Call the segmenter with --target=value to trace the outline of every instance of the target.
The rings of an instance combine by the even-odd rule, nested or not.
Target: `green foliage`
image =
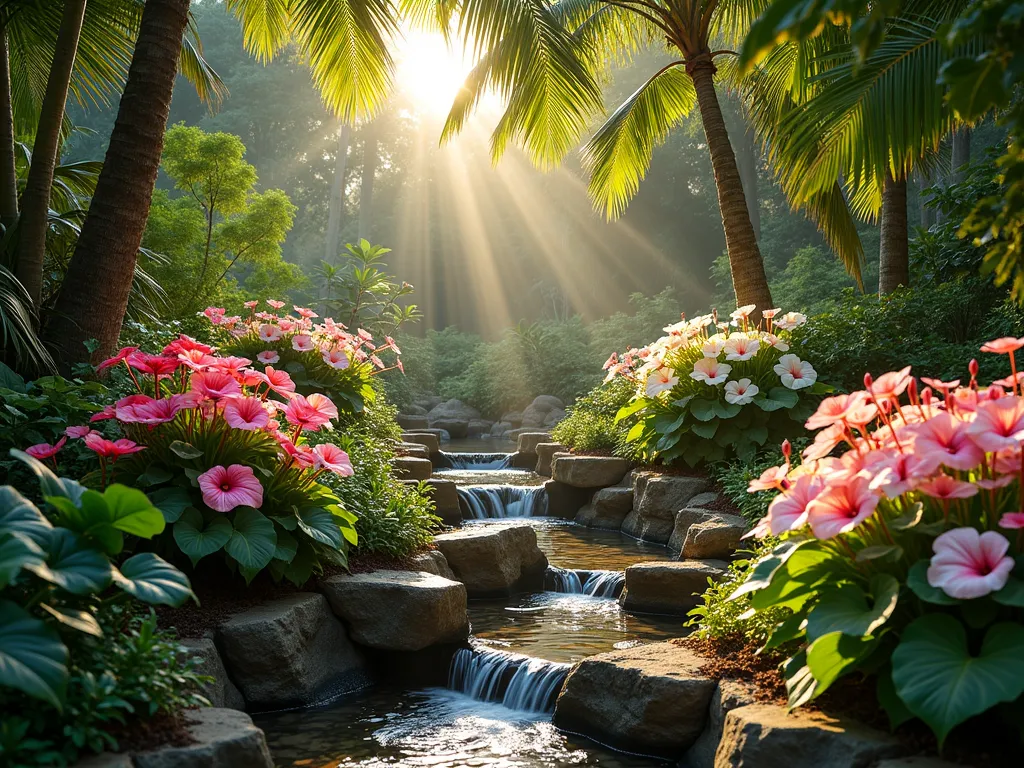
[[[912,365],[916,374],[950,380],[967,376],[965,361],[976,356],[981,366],[982,377],[995,379],[1010,374],[1005,356],[980,354],[980,346],[990,339],[1019,334],[1024,314],[979,278],[964,278],[947,283],[898,291],[880,298],[872,296],[857,297],[848,291],[832,309],[812,317],[807,330],[794,339],[793,350],[803,357],[814,360],[822,378],[847,391],[861,387],[865,371],[878,374]]]
[[[96,607],[95,618],[101,637],[80,632],[66,639],[69,648],[68,679],[65,708],[59,712],[43,702],[7,689],[0,689],[0,707],[7,713],[0,728],[0,761],[9,766],[67,764],[93,753],[118,750],[118,743],[110,729],[146,720],[159,714],[174,715],[186,708],[210,705],[197,691],[208,680],[196,672],[201,661],[173,640],[171,632],[157,629],[156,614],[141,615],[132,613],[123,606],[106,603]]]
[[[356,526],[359,553],[386,555],[392,557],[405,557],[429,544],[441,523],[426,492],[420,485],[403,483],[391,475],[391,461],[393,457],[390,440],[401,436],[395,418],[395,408],[380,394],[375,402],[361,413],[346,417],[339,428],[340,436],[336,441],[348,454],[355,470],[355,475],[342,479],[327,479],[345,508],[359,511]]]
[[[738,508],[749,523],[754,524],[766,515],[768,506],[775,494],[773,491],[748,492],[750,482],[760,477],[763,472],[778,465],[780,461],[778,445],[766,445],[764,450],[757,453],[750,462],[735,461],[712,464],[708,468],[709,474],[718,482],[727,498]],[[802,449],[808,443],[806,439],[792,440],[794,465]]]
[[[154,199],[143,245],[167,257],[167,263],[149,265],[154,277],[169,292],[165,317],[186,318],[209,304],[231,298],[238,284],[243,282],[249,293],[272,286],[278,295],[302,283],[301,271],[281,260],[281,245],[292,225],[296,209],[284,192],[274,189],[256,193],[257,177],[255,168],[242,159],[246,149],[238,137],[222,132],[211,133],[181,124],[167,130],[162,167],[183,195],[174,199],[164,192],[158,192]]]
[[[566,417],[551,431],[554,440],[576,451],[600,451],[611,450],[620,455],[629,454],[632,447],[623,439],[631,425],[628,420],[624,425],[616,423],[616,414],[629,403],[635,393],[635,387],[625,378],[617,378],[599,385],[575,401],[568,409]]]

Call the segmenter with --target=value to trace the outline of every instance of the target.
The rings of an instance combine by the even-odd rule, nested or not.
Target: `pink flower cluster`
[[[264,371],[253,370],[249,358],[218,356],[213,348],[183,335],[153,356],[126,347],[98,367],[99,371],[123,362],[138,391],[93,415],[91,422],[113,419],[132,439],[107,440],[101,433],[86,426],[68,426],[65,437],[53,447],[45,444],[30,447],[26,451],[38,458],[52,458],[70,438],[83,439],[85,446],[98,455],[106,484],[106,463],[162,442],[180,439],[222,447],[230,432],[267,434],[276,441],[283,470],[310,471],[311,480],[324,471],[347,477],[353,474],[353,468],[346,453],[330,443],[311,448],[302,441],[302,433],[317,432],[338,418],[338,411],[332,400],[321,394],[299,395],[289,374],[268,365]],[[258,508],[263,502],[263,488],[250,467],[241,464],[217,465],[198,477],[206,505],[223,513],[243,504]]]
[[[969,383],[922,378],[920,386],[908,367],[874,378],[866,374],[864,390],[826,398],[805,426],[818,432],[812,445],[804,451],[802,465],[791,470],[789,444],[783,444],[784,465],[770,469],[750,485],[751,492],[777,488],[780,492],[753,534],[761,536],[808,530],[818,540],[832,540],[852,558],[860,547],[893,545],[903,537],[894,519],[905,519],[920,501],[923,518],[944,531],[932,541],[932,555],[927,574],[929,584],[955,598],[971,599],[1005,587],[1015,561],[1009,555],[1012,529],[1024,535],[1024,405],[1023,376],[1017,373],[1014,353],[1024,345],[1024,338],[1004,338],[985,344],[982,351],[1010,355],[1012,375],[983,387],[977,381],[978,364],[971,360]],[[1018,553],[1024,543],[1019,534],[1015,539]]]
[[[243,304],[249,311],[249,317],[244,321],[239,317],[226,317],[224,308],[209,307],[202,313],[215,325],[227,328],[237,339],[252,335],[268,347],[256,355],[257,361],[264,365],[274,365],[280,361],[281,355],[275,345],[284,344],[296,352],[319,354],[325,364],[338,370],[347,369],[354,361],[359,363],[368,362],[379,372],[393,368],[405,371],[400,357],[401,352],[394,340],[386,336],[384,345],[375,345],[372,334],[361,328],[352,334],[344,324],[335,322],[332,318],[324,318],[321,323],[313,323],[320,316],[309,308],[293,306],[294,315],[257,310],[258,302],[250,301]],[[390,350],[396,355],[395,363],[389,368],[380,355]],[[273,310],[280,310],[286,305],[282,301],[267,299],[266,304]]]

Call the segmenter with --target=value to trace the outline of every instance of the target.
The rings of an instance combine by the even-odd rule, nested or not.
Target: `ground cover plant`
[[[931,727],[941,745],[954,727],[985,712],[1020,724],[1013,707],[1024,692],[1024,554],[1021,550],[1024,525],[1024,403],[1014,353],[1024,345],[1024,338],[1004,337],[983,345],[982,353],[1007,356],[1013,374],[985,386],[977,380],[978,364],[972,360],[964,380],[913,379],[909,367],[874,378],[866,374],[863,389],[825,399],[806,425],[817,432],[798,469],[791,469],[789,446],[784,446],[785,463],[767,470],[749,488],[779,490],[755,533],[782,538],[771,553],[757,561],[731,598],[750,602],[752,615],[784,609],[792,614],[773,628],[767,646],[789,643],[795,650],[783,668],[791,706],[799,706],[824,693],[838,678],[858,672],[876,675],[878,700],[894,726],[916,717]]]
[[[616,419],[636,418],[626,437],[646,460],[670,463],[681,459],[691,466],[735,456],[743,460],[753,457],[759,447],[796,433],[804,419],[812,412],[818,397],[831,389],[818,381],[813,366],[790,351],[790,332],[806,323],[806,317],[799,313],[782,314],[778,309],[763,310],[761,323],[751,319],[756,307],[744,306],[732,313],[731,321],[720,321],[715,312],[665,327],[666,335],[642,348],[612,355],[605,364],[609,379],[622,375],[637,386],[633,401],[619,411]]]

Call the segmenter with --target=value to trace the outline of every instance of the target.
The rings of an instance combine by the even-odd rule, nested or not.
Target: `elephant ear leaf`
[[[32,697],[48,702],[60,711],[68,678],[68,651],[54,630],[11,601],[1,601],[0,606],[0,686],[17,689]]]
[[[113,578],[116,585],[134,597],[146,603],[179,607],[190,597],[195,598],[188,579],[183,572],[153,553],[140,553],[129,558],[121,564],[120,570],[115,569]]]
[[[120,531],[148,539],[163,532],[166,524],[163,513],[152,504],[146,494],[139,490],[118,484],[113,484],[102,493],[114,518],[113,526]]]
[[[40,547],[46,547],[53,527],[51,523],[34,504],[20,494],[17,490],[10,486],[1,486],[0,491],[0,532],[11,532],[23,534],[34,541]]]
[[[10,455],[22,461],[37,476],[43,496],[63,497],[71,500],[74,504],[78,504],[81,497],[86,488],[76,481],[68,478],[59,478],[44,464],[36,458],[16,449],[11,449]]]
[[[111,582],[113,569],[108,558],[102,553],[86,543],[80,536],[64,528],[57,528],[52,534],[45,570],[37,570],[36,574],[74,595],[87,595],[102,592]]]

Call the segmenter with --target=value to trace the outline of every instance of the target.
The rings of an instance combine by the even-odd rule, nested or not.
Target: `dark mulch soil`
[[[140,752],[166,746],[184,747],[196,742],[188,732],[188,710],[173,714],[159,714],[147,720],[130,722],[126,725],[115,724],[107,730],[117,741],[121,752]]]
[[[741,637],[734,637],[706,640],[690,636],[673,640],[677,644],[692,649],[707,660],[698,671],[715,679],[739,680],[752,684],[756,701],[785,706],[787,702],[786,687],[777,667],[787,656],[776,652],[757,653],[757,648]],[[942,759],[954,763],[975,768],[1017,768],[1021,765],[1020,746],[1009,729],[1002,727],[996,717],[988,716],[975,718],[954,730],[947,742]],[[883,731],[889,731],[888,717],[877,703],[874,678],[847,677],[839,680],[822,695],[800,709],[808,711],[817,711],[833,717],[845,717]],[[937,742],[929,729],[918,720],[900,726],[893,734],[907,746],[910,753],[938,756]]]
[[[175,629],[180,638],[196,638],[208,635],[231,616],[254,607],[271,599],[298,592],[318,592],[318,580],[347,572],[342,567],[327,567],[322,575],[314,578],[300,588],[286,581],[275,583],[266,572],[259,575],[246,587],[242,589],[239,575],[229,573],[212,561],[209,565],[201,563],[190,578],[200,604],[190,602],[179,608],[161,606],[156,609],[160,626]],[[411,558],[394,558],[378,555],[352,553],[349,562],[349,571],[353,573],[365,573],[377,570],[414,570]]]

